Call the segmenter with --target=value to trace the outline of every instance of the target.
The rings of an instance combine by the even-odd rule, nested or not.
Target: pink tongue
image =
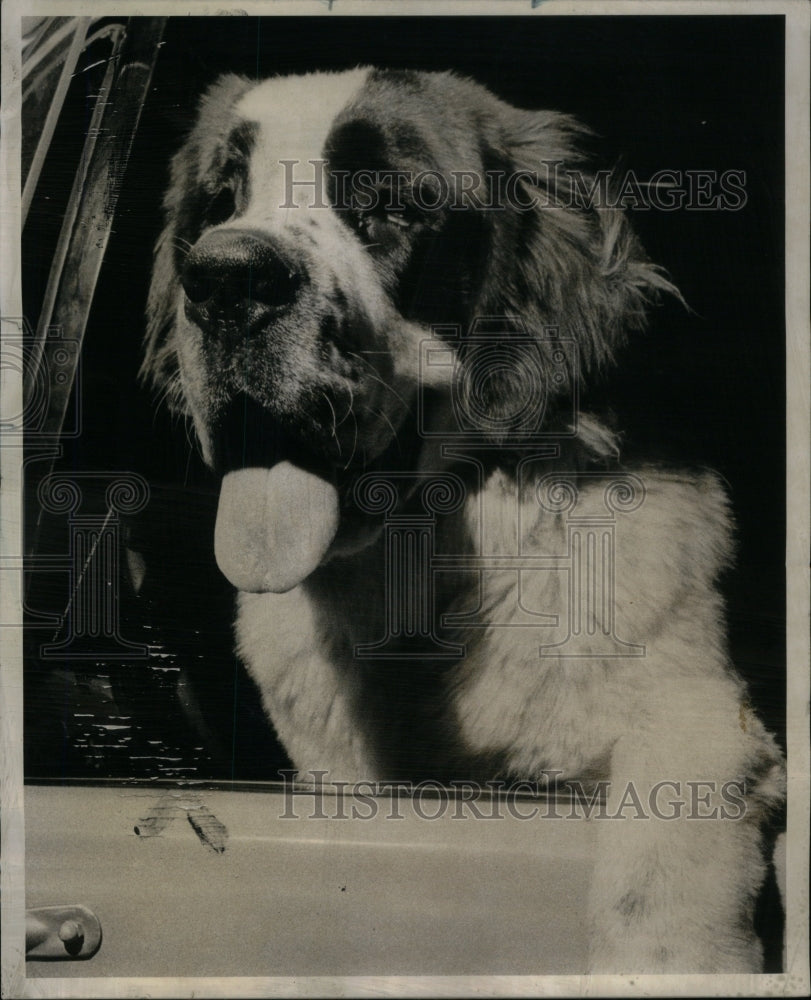
[[[284,460],[271,468],[248,468],[227,473],[222,483],[215,529],[215,555],[220,570],[238,590],[251,592],[286,592],[302,582],[321,562],[337,531],[339,518],[339,499],[335,487],[323,479]]]

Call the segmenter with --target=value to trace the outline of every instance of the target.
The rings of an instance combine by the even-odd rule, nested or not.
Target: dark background
[[[651,258],[666,268],[691,310],[669,300],[656,311],[649,332],[635,337],[608,378],[585,389],[584,409],[610,409],[625,432],[624,458],[713,466],[728,483],[739,527],[737,567],[725,580],[734,657],[769,727],[783,737],[785,724],[784,563],[785,454],[783,17],[545,17],[400,18],[187,18],[170,20],[130,161],[87,332],[83,357],[82,436],[64,444],[58,470],[134,470],[145,476],[153,489],[147,509],[124,525],[130,547],[142,553],[148,571],[138,595],[122,576],[122,635],[154,647],[151,660],[82,662],[43,660],[37,650],[54,635],[30,617],[26,640],[26,772],[28,777],[143,777],[272,778],[285,759],[263,720],[255,691],[232,651],[228,588],[213,563],[213,522],[217,489],[179,426],[136,381],[152,246],[161,226],[160,204],[169,157],[181,142],[202,88],[224,70],[255,76],[364,65],[456,70],[487,85],[504,100],[528,108],[552,108],[574,114],[598,133],[602,167],[620,162],[643,180],[658,170],[745,170],[748,201],[741,211],[633,211],[633,221]],[[65,196],[77,162],[102,67],[77,74],[23,239],[24,304],[32,324],[38,314]],[[36,572],[30,579],[28,610],[62,612],[68,599],[64,575]],[[44,523],[37,545],[41,554],[66,551],[66,521],[53,517]],[[35,511],[36,462],[28,486],[29,511]]]

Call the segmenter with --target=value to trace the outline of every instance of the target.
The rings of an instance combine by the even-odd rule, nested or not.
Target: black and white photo
[[[808,9],[798,3],[598,5],[338,3],[258,4],[228,14],[171,4],[138,14],[116,5],[5,12],[4,105],[19,111],[3,142],[3,530],[4,862],[23,857],[4,888],[4,996],[515,994],[803,994],[808,984],[808,399]]]

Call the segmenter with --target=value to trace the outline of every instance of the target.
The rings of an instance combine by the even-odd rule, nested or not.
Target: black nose
[[[185,259],[182,270],[181,282],[189,303],[194,307],[195,319],[207,320],[223,313],[230,316],[237,312],[250,320],[290,307],[295,300],[302,281],[302,272],[270,237],[252,231],[230,229],[207,233],[196,243]]]

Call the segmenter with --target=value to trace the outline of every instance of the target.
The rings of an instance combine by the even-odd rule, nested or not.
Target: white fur
[[[748,811],[742,819],[630,819],[601,821],[590,917],[593,935],[592,972],[758,972],[761,950],[751,930],[742,922],[764,873],[758,826],[764,808],[781,799],[783,784],[782,764],[775,743],[744,704],[742,686],[729,670],[715,576],[730,554],[729,523],[724,497],[712,476],[690,478],[648,469],[640,471],[647,493],[639,509],[618,517],[616,552],[617,635],[646,647],[646,656],[601,660],[538,655],[539,646],[561,639],[569,610],[562,571],[522,572],[523,608],[559,615],[561,627],[508,627],[516,608],[517,573],[508,570],[487,578],[492,592],[501,592],[504,617],[492,606],[488,617],[504,622],[501,627],[465,630],[466,655],[448,676],[441,726],[454,729],[454,743],[469,753],[468,773],[476,773],[483,755],[501,760],[510,776],[542,780],[547,770],[611,779],[607,811],[613,812],[630,781],[644,802],[657,781],[679,782],[679,800],[689,808],[688,781],[749,781]],[[374,673],[334,651],[375,639],[383,619],[383,593],[377,584],[380,552],[371,549],[335,569],[349,585],[332,590],[333,604],[325,608],[306,584],[285,595],[240,595],[238,646],[261,689],[268,711],[297,768],[327,770],[331,780],[387,778],[380,768]],[[486,539],[482,555],[513,553],[552,555],[566,552],[566,519],[523,502],[522,538],[515,531],[522,500],[499,475],[465,509],[468,552],[473,536]],[[602,501],[603,483],[584,486],[582,502]],[[477,593],[459,593],[454,610],[476,607]],[[359,594],[351,584],[370,576],[375,584]],[[487,505],[488,531],[478,533],[483,502]],[[714,792],[706,808],[719,808],[720,792]]]
[[[237,104],[236,112],[244,118],[259,125],[258,139],[251,162],[252,216],[265,212],[272,212],[287,202],[285,186],[285,170],[280,161],[298,160],[295,176],[303,180],[312,179],[313,171],[309,161],[322,160],[325,141],[336,116],[359,94],[369,70],[359,69],[351,72],[270,78],[252,88]],[[292,198],[303,211],[309,211],[314,199],[314,189],[305,185],[296,185]]]

